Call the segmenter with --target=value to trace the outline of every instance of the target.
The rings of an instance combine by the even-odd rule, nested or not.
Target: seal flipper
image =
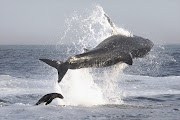
[[[49,93],[51,94],[47,94],[42,97],[35,105],[38,105],[45,102],[47,103],[44,105],[47,105],[51,103],[53,99],[58,98],[64,99],[62,98],[64,98],[61,94],[57,93]]]
[[[51,103],[52,101],[52,99],[51,99],[47,101],[45,105],[47,105]]]
[[[61,61],[52,60],[46,59],[38,59],[53,67],[57,69],[58,71],[58,83],[61,82],[62,79],[66,73],[69,68],[69,63],[68,62],[64,62],[64,63]]]

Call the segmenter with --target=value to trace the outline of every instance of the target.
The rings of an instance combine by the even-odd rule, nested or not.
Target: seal
[[[64,98],[61,94],[57,93],[50,93],[45,95],[34,105],[38,105],[42,103],[46,102],[45,105],[47,105],[51,103],[53,99],[58,98],[64,99],[62,98]]]

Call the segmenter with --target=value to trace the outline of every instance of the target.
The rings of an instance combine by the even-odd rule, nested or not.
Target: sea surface
[[[151,51],[146,57],[133,60],[133,65],[129,66],[124,63],[120,63],[110,67],[102,68],[87,68],[75,70],[68,70],[61,83],[57,84],[57,71],[53,68],[45,64],[38,59],[43,58],[64,61],[76,54],[82,53],[84,48],[92,49],[94,47],[104,39],[111,35],[110,27],[103,16],[104,14],[102,7],[97,6],[89,14],[83,15],[76,14],[66,20],[67,28],[64,35],[61,39],[66,39],[74,43],[68,45],[57,43],[57,45],[0,45],[0,120],[19,120],[78,120],[180,120],[180,45],[160,45],[155,44]],[[61,93],[64,97],[64,99],[56,99],[48,106],[42,104],[38,106],[33,105],[44,95],[53,92]],[[118,34],[131,35],[129,32],[117,27],[118,31]],[[72,41],[76,39],[77,41]]]
[[[57,84],[57,71],[37,59],[42,58],[47,58],[55,60],[65,60],[76,51],[71,51],[67,54],[66,48],[68,47],[72,48],[74,46],[61,46],[0,46],[0,92],[1,90],[0,98],[0,118],[3,119],[76,119],[89,120],[94,119],[107,120],[111,119],[115,120],[122,119],[171,119],[175,120],[180,118],[180,45],[175,45],[155,46],[149,54],[149,55],[144,58],[134,60],[134,63],[131,67],[124,64],[121,64],[106,68],[95,69],[91,69],[69,70],[62,83]],[[64,100],[58,100],[47,106],[44,105],[36,106],[33,105],[44,95],[53,92],[59,92],[59,88],[61,94],[65,96]],[[157,51],[159,54],[155,55]]]

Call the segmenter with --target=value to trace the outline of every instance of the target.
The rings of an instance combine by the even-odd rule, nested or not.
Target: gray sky
[[[36,44],[56,44],[60,39],[64,32],[63,31],[65,27],[64,22],[66,18],[73,14],[74,11],[78,11],[80,13],[86,9],[86,8],[90,8],[93,4],[98,3],[111,18],[115,24],[133,33],[133,34],[151,39],[154,43],[163,44],[173,44],[177,43],[180,44],[180,0],[110,0],[60,0],[0,0],[0,44],[29,44],[27,45]]]

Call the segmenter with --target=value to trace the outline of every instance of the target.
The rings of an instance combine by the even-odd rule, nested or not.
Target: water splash
[[[155,45],[147,56],[142,59],[134,59],[133,62],[134,62],[133,66],[128,67],[124,70],[124,74],[125,73],[136,75],[141,75],[157,77],[168,76],[170,74],[170,70],[169,72],[168,67],[176,62],[176,60],[171,56],[167,53],[165,52],[167,51],[165,47],[161,45]]]
[[[105,68],[91,69],[87,68],[75,70],[68,70],[67,74],[64,76],[63,80],[60,85],[61,86],[62,92],[65,98],[64,100],[64,104],[69,105],[87,105],[112,104],[118,104],[122,103],[121,96],[122,98],[122,93],[118,85],[118,78],[119,74],[123,74],[122,71],[126,66],[126,64],[121,64]],[[64,36],[60,40],[67,40],[72,41],[75,48],[71,48],[67,47],[67,51],[71,51],[71,49],[76,49],[77,53],[82,53],[84,48],[90,49],[95,47],[99,43],[112,34],[112,27],[108,22],[106,17],[104,16],[105,12],[101,6],[97,5],[93,10],[87,10],[83,15],[76,12],[74,12],[73,16],[65,20],[67,27],[65,31]],[[115,27],[116,34],[120,34],[128,36],[133,36],[129,32],[121,28],[119,28],[114,25]],[[61,91],[56,85],[57,91]]]
[[[124,98],[124,96],[123,92],[119,86],[119,81],[122,75],[123,75],[123,71],[127,66],[128,65],[124,63],[120,63],[118,64],[104,69],[102,73],[100,73],[104,76],[98,76],[102,81],[100,82],[102,82],[101,86],[103,93],[103,97],[105,100],[107,105],[108,104],[121,104],[123,103],[122,98],[123,96]]]
[[[77,12],[74,12],[73,16],[69,18],[68,17],[65,21],[67,28],[64,33],[64,35],[61,39],[60,41],[67,41],[65,40],[71,41],[78,51],[79,52],[83,52],[83,48],[94,48],[95,46],[106,38],[112,35],[112,28],[104,14],[106,14],[105,13],[102,7],[98,5],[91,10],[87,10],[83,13],[78,14]],[[114,23],[116,34],[121,34],[127,36],[132,36],[132,34],[126,30],[122,29],[124,28],[118,28]]]
[[[101,89],[94,81],[94,80],[91,73],[90,75],[90,70],[88,69],[80,69],[76,70],[69,70],[67,74],[64,79],[64,82],[62,82],[62,90],[65,96],[66,100],[64,100],[66,104],[71,105],[88,105],[86,106],[93,105],[104,104],[105,102],[103,98],[103,95]]]

